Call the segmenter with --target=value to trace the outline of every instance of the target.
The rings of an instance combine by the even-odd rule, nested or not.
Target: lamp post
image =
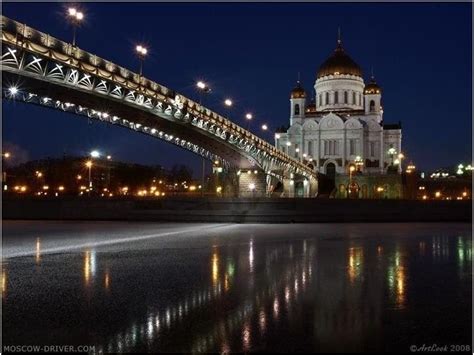
[[[110,162],[112,158],[111,154],[106,156],[107,162],[107,187],[110,191],[110,180],[111,166]]]
[[[228,98],[224,100],[224,105],[226,109],[226,114],[228,119],[230,119],[230,110],[233,105],[233,101],[229,98]]]
[[[140,78],[142,77],[143,71],[143,64],[146,56],[148,52],[148,49],[145,47],[141,45],[137,45],[136,48],[136,52],[138,56],[140,62],[139,73]]]
[[[355,160],[354,161],[355,164],[357,168],[358,173],[359,172],[361,172],[361,167],[363,167],[364,163],[363,164],[363,160],[360,156],[356,156]]]
[[[352,164],[349,168],[349,182],[347,190],[348,196],[350,198],[351,198],[352,188],[352,174],[355,170],[356,169]]]
[[[202,110],[203,94],[208,94],[212,91],[211,90],[208,85],[204,82],[203,81],[199,81],[195,84],[199,92],[199,102],[200,110]],[[204,195],[205,172],[205,159],[203,155],[202,158],[202,166],[201,187],[201,197],[205,196]]]
[[[9,152],[5,152],[1,154],[3,155],[2,156],[3,178],[3,186],[4,190],[7,190],[7,184],[6,186],[7,179],[6,164],[6,160],[10,158],[11,157],[11,153]]]
[[[77,28],[81,23],[84,18],[84,16],[83,12],[79,11],[75,8],[74,7],[70,7],[69,9],[68,7],[68,16],[70,20],[71,24],[73,28],[73,39],[72,44],[74,48],[76,45],[76,36]]]
[[[399,153],[398,155],[399,165],[399,172],[403,171],[402,170],[402,162],[404,158],[405,158],[403,153]]]
[[[91,171],[93,164],[94,163],[90,160],[88,160],[85,164],[88,169],[89,188],[89,194],[92,189],[92,180]]]
[[[251,120],[253,119],[253,115],[251,113],[247,113],[245,117],[247,121],[246,130],[249,130]]]
[[[388,149],[388,153],[391,157],[392,160],[392,164],[390,165],[394,165],[394,156],[395,156],[397,152],[396,152],[395,148],[392,147]]]

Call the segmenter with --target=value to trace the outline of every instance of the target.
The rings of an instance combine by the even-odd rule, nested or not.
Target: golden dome
[[[364,94],[381,94],[382,90],[380,86],[376,83],[374,76],[373,77],[372,75],[371,80],[367,85],[366,84],[364,90]]]
[[[299,80],[298,79],[297,84],[293,90],[292,90],[290,95],[291,99],[300,98],[304,98],[306,97],[306,93],[304,89],[301,85]]]
[[[353,75],[362,77],[362,70],[357,63],[350,58],[345,52],[340,39],[337,42],[337,46],[333,53],[319,68],[317,75],[317,79],[325,76],[332,75],[340,75],[338,74]]]

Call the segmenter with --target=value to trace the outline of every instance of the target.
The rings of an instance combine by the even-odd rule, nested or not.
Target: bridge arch
[[[316,173],[297,160],[278,150],[272,145],[218,114],[175,92],[115,64],[33,29],[2,16],[2,56],[1,61],[4,83],[22,83],[15,94],[7,87],[2,88],[2,97],[18,100],[84,116],[123,127],[159,138],[212,160],[218,160],[227,168],[258,168],[269,175],[282,179],[290,173],[303,176],[309,179],[317,179]]]

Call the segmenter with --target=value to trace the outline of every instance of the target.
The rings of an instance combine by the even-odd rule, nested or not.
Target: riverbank
[[[3,219],[60,220],[114,220],[137,221],[188,222],[274,223],[352,222],[472,222],[472,208],[471,201],[430,201],[408,200],[350,200],[328,199],[277,199],[263,198],[259,199],[197,198],[166,198],[162,199],[144,198],[116,199],[82,198],[64,198],[43,199],[27,198],[3,198]]]

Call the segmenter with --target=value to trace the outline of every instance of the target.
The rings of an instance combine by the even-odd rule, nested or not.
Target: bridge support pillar
[[[308,196],[306,197],[316,197],[318,193],[318,180],[315,178],[312,178],[308,179]]]
[[[283,181],[283,197],[286,197],[291,198],[295,197],[295,182],[293,178],[284,178]]]
[[[258,197],[267,197],[267,175],[262,170],[258,169],[243,169],[239,171],[238,175],[239,197],[245,197],[249,198]]]

